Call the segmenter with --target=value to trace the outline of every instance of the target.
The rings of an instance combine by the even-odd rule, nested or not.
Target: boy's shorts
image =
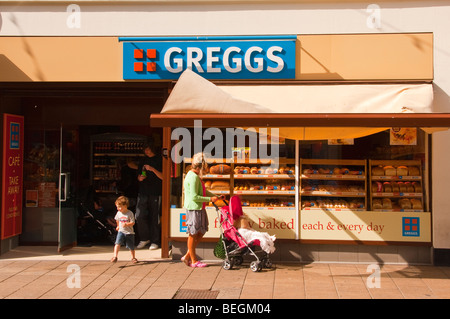
[[[135,250],[135,235],[133,234],[125,234],[119,231],[117,234],[115,244],[118,245],[122,245],[125,243],[127,248],[131,250]]]

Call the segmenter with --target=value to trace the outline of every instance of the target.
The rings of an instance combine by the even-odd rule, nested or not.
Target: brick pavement
[[[139,264],[131,264],[128,251],[121,251],[118,263],[110,263],[111,252],[105,251],[94,254],[71,253],[64,255],[40,255],[36,253],[26,257],[19,257],[12,252],[0,256],[0,299],[173,299],[178,295],[203,298],[205,292],[214,292],[211,296],[218,299],[352,299],[450,299],[450,267],[442,267],[411,265],[381,265],[379,271],[368,268],[368,264],[335,264],[331,263],[295,264],[276,263],[272,269],[264,269],[260,272],[253,273],[246,264],[231,270],[224,270],[219,263],[211,263],[209,267],[196,269],[185,266],[182,262],[158,258],[158,251],[151,253],[147,250],[138,251]],[[79,277],[70,267],[79,267]],[[188,291],[192,294],[180,295]]]

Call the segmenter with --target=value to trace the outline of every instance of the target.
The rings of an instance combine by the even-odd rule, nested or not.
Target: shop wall
[[[432,176],[433,182],[432,189],[433,199],[432,197],[433,219],[433,246],[436,248],[450,248],[450,236],[449,227],[450,223],[449,200],[448,196],[449,192],[448,181],[450,181],[450,170],[448,168],[450,156],[450,148],[448,147],[450,138],[450,132],[433,133],[433,142],[432,162],[433,172]]]
[[[58,3],[8,3],[0,5],[0,63],[4,74],[14,73],[19,81],[50,81],[53,75],[59,81],[85,81],[87,76],[92,81],[114,81],[121,80],[121,65],[116,63],[121,59],[121,48],[116,36],[250,35],[271,34],[330,35],[341,34],[349,35],[363,33],[378,34],[418,33],[429,32],[433,34],[433,66],[432,75],[437,96],[436,112],[450,112],[450,77],[448,71],[450,67],[450,1],[378,1],[374,4],[360,1],[322,1],[318,2],[300,1],[272,1],[249,2],[219,1],[191,1],[187,4],[154,2],[123,2],[112,5],[95,2],[81,2],[77,5]],[[448,163],[450,159],[450,132],[440,132],[433,135],[433,231],[435,247],[450,248],[450,239],[448,233],[449,218],[446,185],[449,178]],[[346,73],[341,69],[342,63],[336,63],[337,55],[329,55],[326,50],[313,51],[309,49],[302,52],[310,63],[310,70],[302,66],[307,79],[355,79],[360,75]],[[33,44],[39,38],[7,38],[24,36],[32,37],[41,36],[72,37],[61,42],[59,49],[66,48],[63,53],[53,46],[51,58],[47,60],[40,59],[41,49]],[[431,49],[414,38],[410,38],[409,46],[419,54]],[[11,49],[11,45],[18,46],[25,64],[21,65],[15,61],[18,57],[4,51]],[[390,62],[383,50],[371,51],[376,61]],[[376,69],[373,59],[358,64],[358,70]],[[47,72],[48,65],[56,63],[60,69],[50,76]],[[108,66],[91,74],[92,66],[104,65]],[[90,45],[77,46],[78,41],[90,41]],[[80,71],[73,73],[67,71],[72,67]],[[9,44],[5,40],[17,42]],[[414,70],[416,66],[412,65],[410,69]],[[401,80],[405,75],[398,75]],[[341,56],[346,57],[344,51]]]
[[[358,34],[312,35],[298,35],[297,46],[296,79],[305,80],[433,80],[433,33],[408,33],[406,34]],[[3,71],[0,75],[0,81],[123,81],[122,70],[122,45],[116,37],[0,37],[0,66]]]

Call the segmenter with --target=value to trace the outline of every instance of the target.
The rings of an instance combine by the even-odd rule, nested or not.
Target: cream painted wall
[[[248,35],[271,34],[321,34],[366,33],[434,32],[434,80],[439,98],[438,110],[442,112],[450,112],[450,19],[450,1],[379,1],[379,11],[367,11],[370,2],[337,2],[315,4],[292,1],[271,3],[265,2],[229,3],[228,1],[211,3],[198,1],[188,5],[175,2],[118,3],[86,2],[79,2],[80,12],[72,12],[73,7],[68,7],[68,3],[53,3],[23,2],[0,4],[0,36],[167,36],[190,35]],[[448,168],[450,161],[450,132],[440,132],[433,135],[433,222],[434,248],[450,248],[450,214],[448,200],[450,173]],[[380,14],[380,28],[371,28],[367,22],[371,14]]]

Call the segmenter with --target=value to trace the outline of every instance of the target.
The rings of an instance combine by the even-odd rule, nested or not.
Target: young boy
[[[129,202],[128,198],[124,196],[120,196],[116,201],[115,204],[117,208],[117,212],[115,218],[117,225],[116,230],[118,231],[114,248],[114,255],[111,260],[111,262],[116,262],[121,245],[125,243],[127,248],[130,249],[131,254],[133,263],[137,263],[137,259],[135,257],[135,239],[133,226],[135,223],[134,213],[128,210]]]

